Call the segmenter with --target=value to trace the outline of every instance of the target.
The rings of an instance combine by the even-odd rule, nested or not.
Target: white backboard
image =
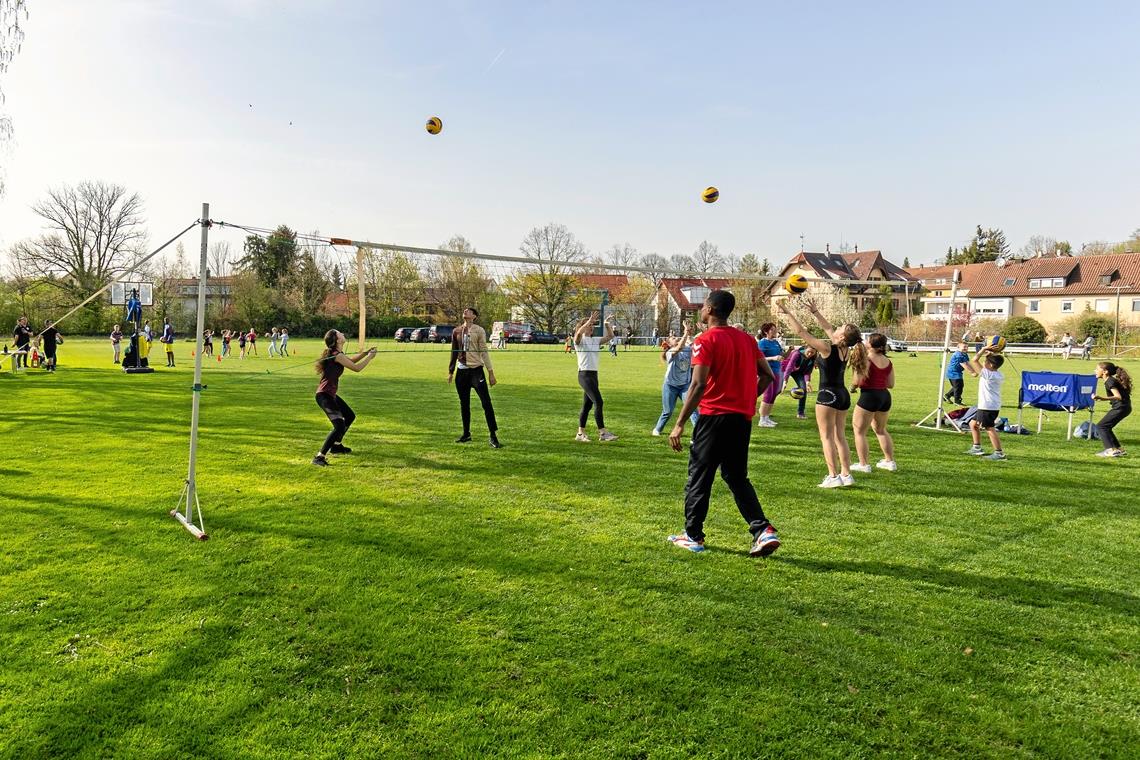
[[[120,281],[112,283],[111,290],[111,301],[112,305],[126,305],[127,301],[132,289],[138,289],[139,299],[142,306],[153,306],[153,284],[149,282],[142,282]]]

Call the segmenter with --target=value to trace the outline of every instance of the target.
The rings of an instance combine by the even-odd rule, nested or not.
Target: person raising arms
[[[844,376],[850,349],[861,342],[861,333],[858,327],[850,323],[836,327],[826,320],[811,299],[803,298],[804,303],[819,325],[830,338],[830,342],[814,337],[792,314],[782,299],[777,304],[795,331],[808,346],[816,350],[820,376],[815,411],[823,452],[829,475],[818,485],[824,489],[855,485],[850,472],[850,450],[845,434],[846,419],[851,403]]]
[[[1096,455],[1103,457],[1122,457],[1126,454],[1113,430],[1118,423],[1131,414],[1130,393],[1132,389],[1132,381],[1126,369],[1105,360],[1097,365],[1096,376],[1104,381],[1105,396],[1094,396],[1095,400],[1109,401],[1110,409],[1096,425],[1100,439],[1105,445],[1105,449]]]
[[[317,455],[312,459],[312,465],[327,466],[326,454],[330,453],[343,454],[351,453],[351,449],[343,445],[343,438],[357,416],[338,394],[340,378],[346,368],[356,372],[362,371],[377,356],[375,347],[351,357],[342,352],[347,338],[338,330],[329,330],[324,337],[325,348],[316,362],[316,370],[320,378],[316,393],[316,403],[326,415],[333,426]]]
[[[600,313],[594,311],[591,316],[578,321],[574,331],[574,343],[576,351],[578,367],[578,382],[584,393],[583,402],[579,417],[578,431],[575,440],[579,442],[590,442],[585,427],[592,407],[599,434],[599,441],[616,441],[618,437],[605,428],[603,412],[603,401],[598,384],[598,360],[602,344],[613,339],[614,335],[611,323],[607,320],[604,324],[604,335],[595,337],[592,334]]]
[[[871,472],[867,434],[868,427],[873,428],[883,454],[883,459],[875,466],[888,471],[897,471],[894,455],[893,439],[886,428],[892,401],[890,389],[894,387],[894,369],[891,360],[886,356],[887,340],[885,335],[873,332],[866,341],[853,347],[849,359],[854,374],[852,386],[861,390],[853,415],[853,426],[856,450],[859,462],[850,466],[852,470],[867,473]]]

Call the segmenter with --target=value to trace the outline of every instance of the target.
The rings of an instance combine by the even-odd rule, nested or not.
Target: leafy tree
[[[266,285],[250,270],[234,276],[232,287],[234,314],[240,321],[239,329],[245,330],[251,327],[260,331],[263,327],[279,320],[280,314],[275,291]]]
[[[651,322],[653,318],[657,289],[648,277],[634,274],[630,276],[627,284],[611,294],[610,303],[621,310],[623,319],[628,322],[632,329],[639,334],[646,330],[652,330]]]
[[[416,262],[411,256],[403,252],[381,251],[372,250],[366,255],[364,271],[366,284],[366,307],[371,314],[378,317],[394,316],[399,317],[413,317],[426,316],[426,283]],[[340,269],[334,266],[334,285]]]
[[[948,265],[960,265],[992,261],[1009,253],[1009,246],[1003,231],[997,228],[984,229],[978,225],[974,236],[970,242],[961,249],[949,248],[946,259],[944,263]]]
[[[877,326],[887,326],[894,322],[895,315],[892,298],[882,298],[875,304],[875,317]]]
[[[565,226],[551,223],[539,228],[532,228],[520,245],[521,253],[533,262],[503,281],[503,286],[513,306],[520,311],[524,319],[549,332],[561,332],[567,328],[573,316],[591,302],[592,296],[582,290],[581,285],[572,269],[556,262],[582,261],[585,257],[585,249]]]
[[[319,267],[312,251],[306,250],[301,256],[299,269],[294,281],[296,302],[301,314],[307,317],[318,313],[330,291],[330,284],[325,278]]]
[[[1092,335],[1098,343],[1106,344],[1111,342],[1114,330],[1114,320],[1095,314],[1087,314],[1081,317],[1075,336],[1077,340],[1082,340],[1085,336]]]
[[[1025,316],[1009,318],[1003,329],[1005,339],[1011,343],[1040,343],[1045,341],[1046,331],[1043,325],[1035,319]]]
[[[285,225],[281,225],[267,237],[252,235],[247,237],[244,244],[244,257],[234,263],[243,270],[252,272],[262,284],[275,289],[283,284],[296,269],[298,260],[298,246],[295,232]]]
[[[469,305],[478,307],[490,289],[491,281],[476,260],[450,256],[435,258],[431,279],[435,300],[434,317],[454,325],[461,321],[463,312]]]

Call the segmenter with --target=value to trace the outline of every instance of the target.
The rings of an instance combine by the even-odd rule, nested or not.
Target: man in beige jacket
[[[473,307],[467,307],[463,313],[464,323],[453,331],[448,379],[450,384],[453,380],[459,396],[463,431],[456,443],[470,442],[470,393],[473,387],[480,399],[490,435],[489,442],[492,448],[502,448],[497,436],[497,425],[488,387],[497,384],[487,346],[487,337],[484,329],[474,322],[479,312]]]

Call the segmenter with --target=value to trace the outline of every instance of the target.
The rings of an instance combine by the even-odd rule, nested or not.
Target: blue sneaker
[[[705,550],[704,541],[691,539],[684,531],[682,534],[668,536],[668,540],[675,545],[693,552],[701,552]]]
[[[776,531],[773,527],[769,525],[761,533],[752,544],[749,554],[754,557],[765,557],[769,556],[777,550],[781,544]]]

